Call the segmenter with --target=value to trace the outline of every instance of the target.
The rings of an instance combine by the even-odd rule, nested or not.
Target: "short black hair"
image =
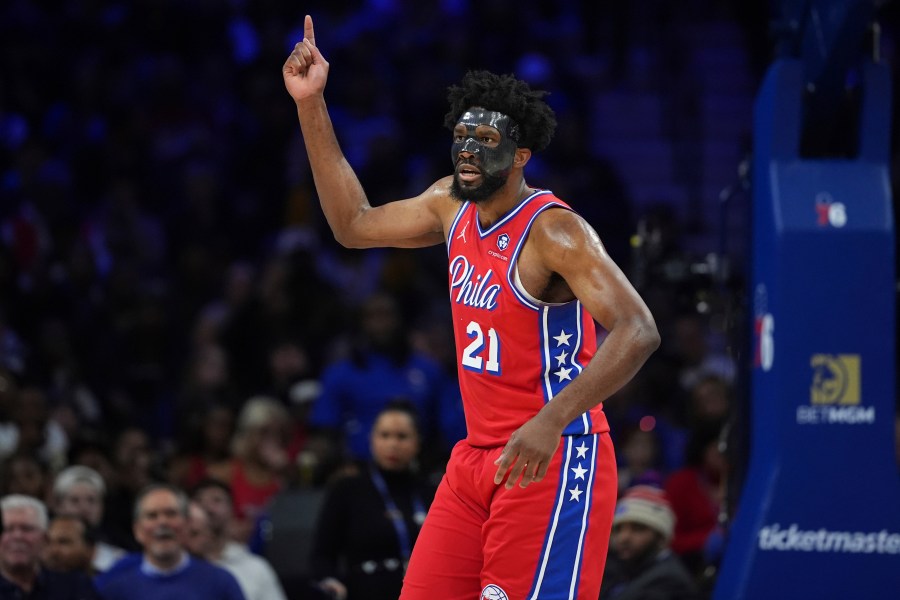
[[[468,71],[459,85],[450,86],[448,93],[449,111],[445,117],[445,125],[452,130],[463,113],[468,109],[475,106],[505,114],[519,125],[520,134],[519,147],[528,148],[535,152],[545,149],[552,139],[557,123],[553,110],[542,98],[549,93],[541,90],[532,90],[528,83],[516,78],[513,74],[498,75],[488,71]]]
[[[175,497],[179,507],[179,511],[186,519],[189,515],[189,500],[185,492],[179,487],[173,484],[165,482],[154,482],[145,486],[138,494],[134,502],[132,519],[135,523],[141,516],[140,511],[142,504],[146,497],[155,492],[160,491],[168,491]]]
[[[422,436],[422,428],[419,411],[414,403],[406,397],[398,396],[390,399],[378,412],[373,422],[373,430],[374,424],[382,415],[393,412],[397,412],[405,414],[410,418],[417,435]]]
[[[230,486],[225,482],[215,478],[209,477],[204,477],[191,488],[190,496],[195,499],[200,492],[210,488],[222,490],[228,497],[229,501],[233,502],[233,492]]]

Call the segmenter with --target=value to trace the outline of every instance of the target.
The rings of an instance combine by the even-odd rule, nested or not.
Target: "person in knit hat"
[[[669,546],[674,530],[675,516],[662,490],[648,485],[638,485],[627,489],[620,498],[615,509],[609,552],[599,600],[697,600],[698,590],[691,576]]]

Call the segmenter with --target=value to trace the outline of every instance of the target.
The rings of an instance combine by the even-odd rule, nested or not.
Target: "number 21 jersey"
[[[501,446],[507,442],[511,434],[549,402],[582,371],[597,349],[594,320],[578,300],[557,304],[544,303],[530,296],[518,281],[517,260],[535,219],[543,211],[552,208],[572,209],[548,191],[538,191],[527,198],[505,216],[485,230],[480,225],[475,204],[464,202],[453,221],[448,237],[449,285],[454,333],[457,347],[458,373],[468,434],[467,443],[479,447]],[[607,432],[609,427],[600,403],[572,421],[565,429],[564,435]]]

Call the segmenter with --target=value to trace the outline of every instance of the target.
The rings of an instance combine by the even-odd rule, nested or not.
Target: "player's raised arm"
[[[445,186],[440,182],[418,197],[375,207],[371,206],[356,175],[341,151],[324,100],[324,92],[330,67],[317,46],[312,18],[306,15],[304,25],[304,39],[296,45],[283,65],[283,76],[286,88],[295,102],[316,188],[324,213],[336,239],[347,247],[397,246],[414,247],[438,244],[444,241],[439,206],[445,206]]]

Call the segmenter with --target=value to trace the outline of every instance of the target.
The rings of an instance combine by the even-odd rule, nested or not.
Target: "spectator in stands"
[[[133,536],[132,518],[135,499],[142,489],[153,483],[161,480],[155,469],[156,455],[152,446],[150,437],[143,429],[131,425],[118,433],[113,444],[112,460],[114,472],[114,479],[108,490],[105,505],[106,516],[104,526],[106,533],[120,545],[129,550],[137,549],[137,543]]]
[[[638,485],[628,489],[618,501],[614,518],[609,552],[599,600],[694,600],[698,598],[696,586],[691,576],[669,547],[676,518],[661,489],[652,486]]]
[[[321,384],[305,346],[295,335],[283,334],[272,341],[268,348],[268,379],[266,387],[270,394],[288,408],[291,416],[291,432],[287,450],[290,460],[298,466],[297,478],[290,483],[309,486],[318,484],[319,477],[327,466],[322,464],[322,456],[327,454],[330,448],[311,443],[309,421],[310,412],[321,392]]]
[[[311,555],[311,572],[323,589],[340,599],[393,600],[399,595],[404,572],[410,553],[433,497],[433,487],[418,475],[414,465],[421,445],[415,409],[407,403],[390,403],[380,411],[370,434],[372,459],[361,472],[337,479],[327,491],[316,526]]]
[[[423,317],[413,331],[412,342],[416,349],[431,358],[442,368],[444,376],[440,395],[438,432],[439,440],[430,450],[437,454],[431,461],[423,456],[423,468],[429,468],[442,473],[454,445],[467,436],[465,417],[462,406],[462,399],[457,375],[458,363],[449,308],[443,303],[425,312]],[[422,451],[427,453],[430,449],[426,447]]]
[[[55,478],[52,493],[52,510],[58,515],[74,516],[83,519],[95,533],[96,543],[91,545],[94,551],[91,563],[96,572],[105,572],[120,558],[125,554],[125,550],[111,543],[103,529],[104,498],[106,493],[106,485],[99,473],[83,465],[73,465],[60,472]]]
[[[185,547],[191,555],[200,559],[207,560],[206,555],[210,552],[212,544],[212,532],[210,526],[208,516],[204,508],[194,501],[190,501],[188,508],[188,521],[187,534],[185,538]]]
[[[732,403],[732,391],[731,384],[723,377],[714,373],[708,373],[701,376],[689,391],[688,420],[689,427],[697,428],[708,426],[723,426],[731,413]]]
[[[427,443],[435,442],[434,432],[443,386],[441,368],[434,360],[420,353],[413,351],[395,299],[384,293],[376,293],[365,302],[362,308],[358,337],[354,341],[348,358],[335,362],[326,368],[322,376],[322,392],[312,408],[310,425],[332,436],[336,443],[343,445],[349,459],[359,461],[370,460],[371,454],[367,437],[379,412],[392,400],[400,398],[410,401],[420,416],[424,430],[428,435]]]
[[[310,380],[313,374],[311,362],[307,352],[301,341],[295,338],[285,335],[274,340],[267,349],[267,386],[272,395],[286,404],[290,404],[297,385]]]
[[[72,515],[56,515],[50,522],[47,532],[47,539],[43,557],[43,564],[49,569],[65,572],[75,571],[84,573],[90,577],[96,574],[93,564],[95,553],[96,537],[93,529],[84,518]]]
[[[9,495],[0,499],[0,510],[2,514],[3,530],[0,536],[0,598],[7,599],[27,598],[37,600],[94,600],[99,598],[88,576],[80,572],[62,573],[45,569],[41,564],[48,523],[48,517],[45,505],[40,500],[24,495]]]
[[[664,466],[667,471],[673,471],[684,466],[687,459],[687,446],[692,432],[699,429],[723,427],[730,415],[732,406],[731,395],[731,385],[722,377],[713,373],[707,373],[700,376],[688,391],[684,418],[678,420],[672,419],[664,412],[658,413],[659,417],[656,421],[655,428],[663,450]]]
[[[632,486],[643,484],[655,485],[661,487],[663,480],[661,465],[661,453],[660,442],[656,429],[648,427],[645,429],[638,425],[633,424],[623,432],[620,444],[620,464],[618,469],[619,489],[619,495]]]
[[[193,342],[181,391],[180,390],[179,410],[190,418],[194,410],[202,411],[214,405],[222,405],[236,408],[239,396],[231,379],[231,362],[227,353],[213,336],[212,340]],[[201,330],[205,321],[202,314],[194,328]]]
[[[109,446],[107,433],[95,430],[87,429],[80,432],[73,440],[68,453],[68,466],[81,465],[91,468],[99,474],[107,487],[111,486],[116,479]]]
[[[674,346],[679,362],[678,380],[683,391],[687,392],[707,375],[716,375],[729,384],[735,379],[736,367],[732,358],[713,344],[714,337],[704,317],[694,312],[684,312],[675,318],[672,329]]]
[[[168,475],[169,481],[185,489],[191,489],[207,476],[208,466],[229,460],[231,453],[231,445],[235,423],[235,415],[232,408],[224,404],[213,404],[205,409],[188,415],[182,435],[181,447],[169,466]]]
[[[716,426],[707,426],[692,430],[687,446],[685,466],[671,473],[665,483],[666,495],[676,516],[676,523],[672,547],[692,573],[699,576],[705,567],[704,548],[717,533],[720,508],[722,504],[725,461],[719,449],[720,428]]]
[[[33,497],[43,501],[46,497],[49,485],[49,475],[47,465],[32,452],[18,451],[5,459],[0,459],[0,495],[21,494]]]
[[[237,580],[247,600],[285,600],[285,595],[277,576],[270,564],[263,558],[250,552],[246,546],[230,539],[228,526],[233,516],[233,508],[230,490],[227,485],[215,480],[205,480],[194,489],[190,512],[190,531],[188,547],[195,554],[228,570]]]
[[[237,429],[232,446],[232,459],[209,466],[208,471],[209,476],[227,484],[232,491],[235,519],[232,535],[238,541],[247,542],[257,521],[271,498],[283,488],[291,467],[287,451],[287,447],[291,427],[289,414],[284,406],[275,399],[260,396],[250,398],[244,406],[238,418]]]
[[[188,523],[188,499],[178,488],[165,484],[153,484],[140,493],[136,501],[134,513],[134,535],[143,548],[141,560],[125,560],[104,577],[99,584],[101,597],[105,600],[157,600],[161,598],[202,598],[210,600],[244,600],[243,595],[237,582],[230,573],[205,561],[190,557],[184,545]]]
[[[16,402],[12,405],[12,427],[4,430],[5,435],[0,440],[0,458],[16,452],[33,453],[51,469],[58,469],[65,465],[68,439],[62,427],[51,417],[45,393],[38,385],[27,385],[19,389]]]

